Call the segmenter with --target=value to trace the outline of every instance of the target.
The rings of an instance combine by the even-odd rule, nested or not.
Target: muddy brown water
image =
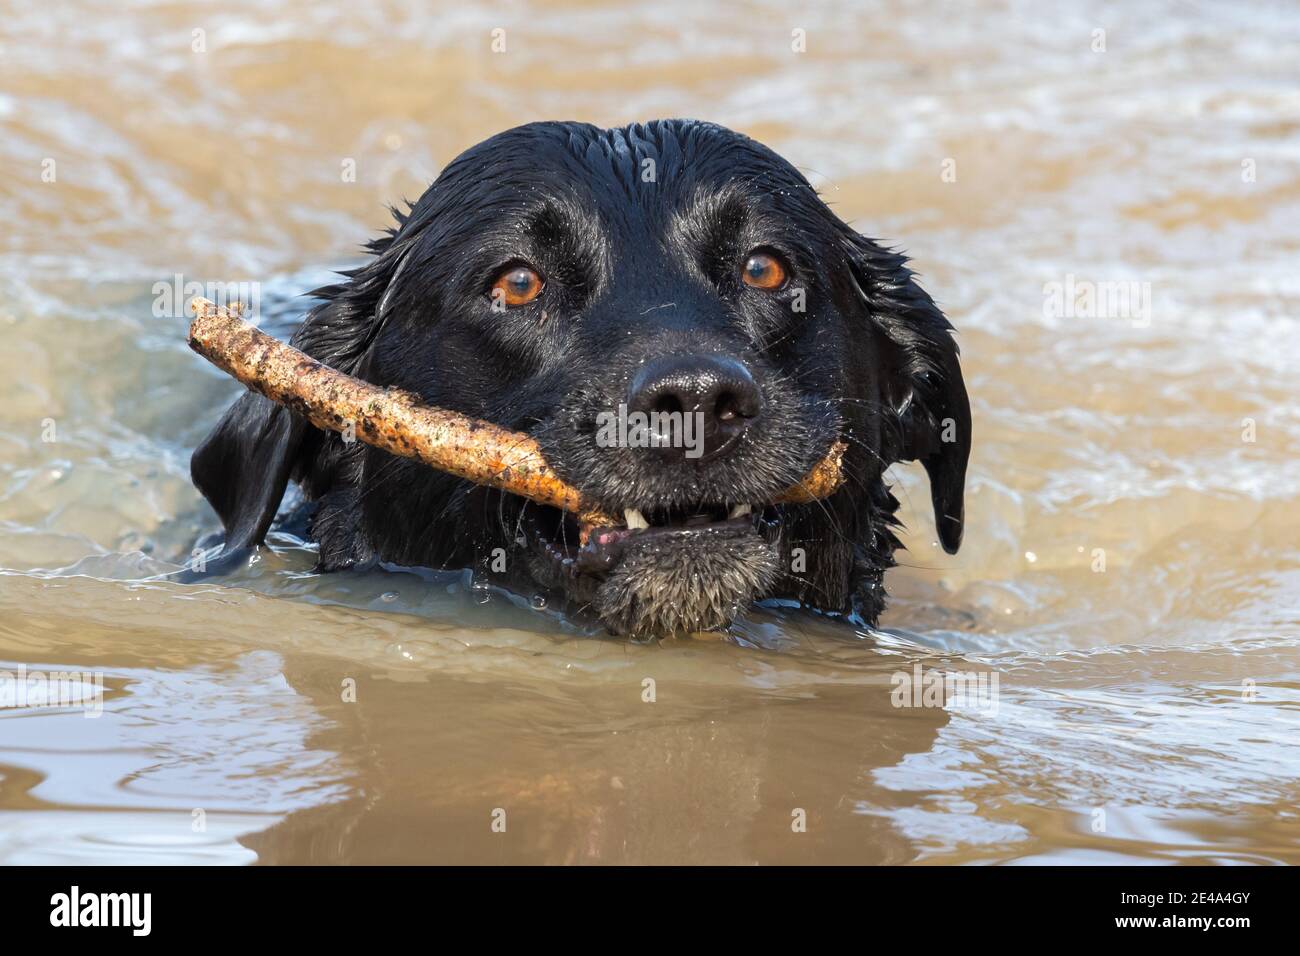
[[[1067,3],[846,4],[795,14],[782,5],[519,3],[482,13],[459,4],[141,3],[8,4],[0,32],[0,672],[86,673],[61,701],[33,693],[0,709],[0,861],[361,862],[1300,862],[1300,384],[1300,16],[1282,4],[1151,3],[1134,10]],[[959,329],[976,422],[965,548],[954,558],[935,547],[923,476],[896,465],[911,548],[888,578],[895,602],[877,633],[780,608],[760,609],[725,641],[679,640],[644,647],[596,638],[522,596],[481,590],[465,575],[385,572],[319,578],[302,543],[282,534],[254,565],[223,582],[184,585],[158,580],[214,522],[187,479],[187,455],[237,389],[186,350],[179,310],[156,309],[158,281],[255,282],[272,321],[384,224],[383,204],[417,192],[458,151],[501,128],[544,117],[612,124],[668,115],[708,117],[761,138],[802,167],[845,219],[905,248]],[[899,680],[917,673],[983,676],[987,697],[948,695],[894,707]]]

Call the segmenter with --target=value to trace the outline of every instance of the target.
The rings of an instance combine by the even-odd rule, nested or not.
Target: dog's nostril
[[[654,401],[653,411],[670,414],[675,413],[679,414],[685,411],[681,398],[677,395],[672,393],[668,393],[660,396]]]
[[[736,397],[728,392],[719,397],[715,406],[715,414],[720,422],[731,422],[742,416]]]

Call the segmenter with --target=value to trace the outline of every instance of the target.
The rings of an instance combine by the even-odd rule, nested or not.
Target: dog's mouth
[[[573,517],[552,508],[531,508],[524,514],[531,546],[533,576],[595,611],[611,631],[638,638],[724,629],[752,603],[766,595],[781,575],[781,507],[708,502],[655,508],[627,508],[619,525],[581,528]]]
[[[580,526],[574,516],[554,508],[532,505],[524,513],[524,523],[532,549],[549,563],[555,572],[565,577],[593,576],[601,577],[618,565],[629,548],[653,547],[657,544],[705,549],[717,548],[727,539],[746,534],[757,534],[771,542],[779,530],[780,509],[775,506],[723,503],[719,502],[623,509],[623,523],[605,526]]]

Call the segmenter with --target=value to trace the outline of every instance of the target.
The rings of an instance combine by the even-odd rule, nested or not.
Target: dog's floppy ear
[[[920,461],[928,474],[939,541],[948,553],[956,553],[961,543],[964,520],[964,487],[971,442],[970,407],[958,359],[959,350],[952,336],[952,327],[906,266],[906,256],[887,250],[855,232],[847,236],[849,268],[869,319],[884,335],[891,347],[886,392],[897,418],[892,434],[886,429],[886,461]]]
[[[231,406],[214,429],[196,449],[191,459],[191,476],[194,483],[216,511],[226,531],[224,552],[228,553],[260,543],[275,515],[296,462],[307,425],[303,420],[258,394],[249,391]]]
[[[251,391],[239,398],[195,451],[191,459],[191,479],[218,514],[227,533],[223,555],[260,543],[277,511],[290,478],[299,470],[306,470],[325,445],[326,436],[294,414]],[[356,375],[381,325],[387,297],[411,250],[418,229],[409,228],[408,216],[393,209],[399,225],[368,246],[377,257],[362,268],[344,274],[346,282],[315,290],[311,295],[328,300],[311,311],[291,339],[292,344],[328,366]]]

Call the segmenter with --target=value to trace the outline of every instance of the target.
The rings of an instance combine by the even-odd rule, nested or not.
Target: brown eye
[[[745,284],[751,287],[765,291],[775,291],[783,286],[787,277],[786,267],[776,256],[765,252],[753,252],[747,258],[742,269],[742,278]]]
[[[517,265],[509,268],[499,275],[492,286],[491,295],[494,301],[500,301],[511,307],[525,305],[536,299],[543,289],[544,283],[539,274],[528,266]]]

